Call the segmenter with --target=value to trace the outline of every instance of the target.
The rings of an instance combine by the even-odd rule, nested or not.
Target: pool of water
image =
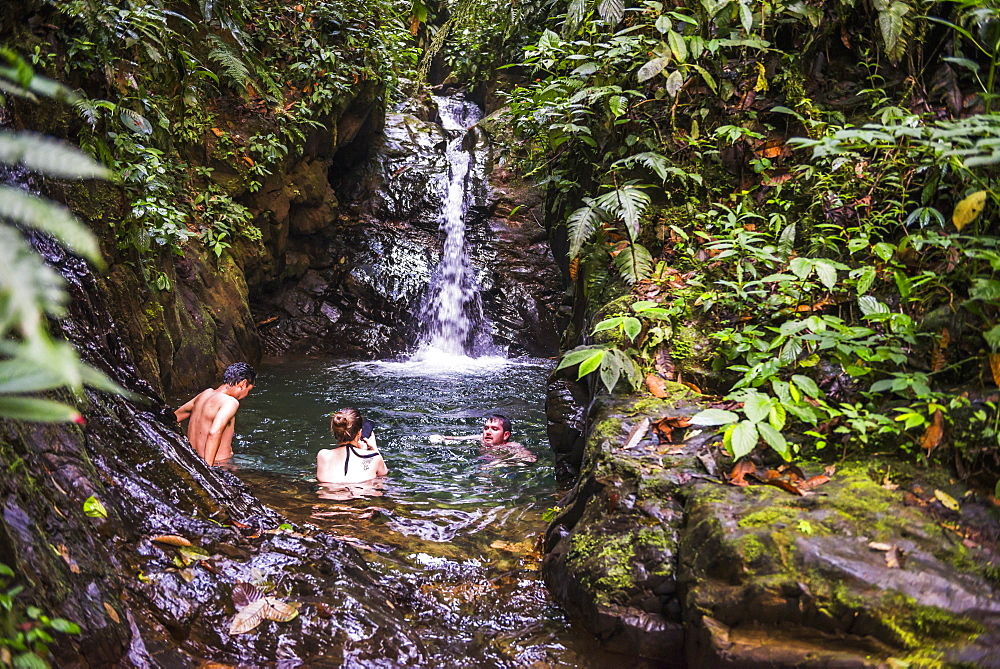
[[[314,525],[358,547],[372,569],[388,580],[406,581],[418,595],[409,621],[417,628],[435,665],[466,667],[584,666],[589,667],[648,666],[600,651],[589,634],[576,631],[548,595],[540,576],[538,542],[546,524],[542,516],[561,497],[554,475],[552,457],[545,438],[544,381],[555,363],[548,359],[458,358],[429,356],[415,362],[345,362],[300,358],[271,359],[261,366],[254,392],[240,404],[234,447],[236,471],[262,499],[295,522]],[[391,473],[374,486],[351,488],[319,485],[314,477],[316,452],[333,444],[328,427],[329,413],[341,407],[354,407],[375,423],[376,436]],[[513,437],[539,458],[533,463],[494,461],[485,456],[476,442],[435,445],[428,438],[433,434],[466,435],[478,433],[487,414],[503,413],[513,420]]]

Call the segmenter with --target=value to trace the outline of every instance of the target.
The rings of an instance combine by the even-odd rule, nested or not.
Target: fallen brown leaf
[[[115,623],[120,624],[121,620],[118,614],[114,608],[107,602],[103,602],[104,607],[109,616]]]
[[[645,379],[645,383],[650,393],[656,397],[662,399],[667,397],[664,380],[652,373],[649,373]]]
[[[744,487],[750,485],[745,479],[746,475],[755,473],[756,469],[753,464],[746,460],[740,460],[734,467],[729,476],[729,483],[733,485]]]
[[[177,535],[159,535],[161,536],[152,537],[151,541],[177,547],[189,547],[193,546],[192,542],[184,537]]]
[[[902,568],[905,560],[905,552],[894,544],[887,553],[886,551],[885,559],[887,567],[893,569],[897,569]]]
[[[891,550],[893,546],[890,544],[879,542],[870,542],[868,545],[869,548],[876,551],[887,551]]]
[[[921,447],[929,454],[935,450],[942,440],[943,434],[943,415],[940,409],[934,412],[932,422],[927,428],[921,440]]]
[[[1000,354],[996,353],[989,353],[989,362],[994,382],[1000,388]]]
[[[807,480],[800,483],[799,488],[805,491],[810,491],[821,485],[822,485],[830,481],[830,477],[823,475],[818,475],[812,477]]]
[[[766,485],[770,485],[778,488],[797,496],[804,496],[804,492],[794,485],[782,479],[767,479],[760,481]]]

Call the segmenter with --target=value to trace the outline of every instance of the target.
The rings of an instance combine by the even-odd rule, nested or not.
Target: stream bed
[[[341,362],[321,359],[287,358],[268,360],[261,366],[255,390],[243,403],[237,419],[234,468],[261,500],[295,522],[314,526],[358,547],[371,569],[386,579],[405,581],[415,589],[417,602],[407,620],[417,629],[435,665],[479,667],[571,666],[586,667],[645,666],[623,656],[604,653],[586,632],[575,632],[558,606],[550,599],[540,574],[537,542],[545,527],[543,515],[560,497],[545,431],[544,387],[554,361],[534,358],[519,359],[448,357],[405,362]],[[391,473],[372,487],[321,486],[315,479],[316,452],[333,444],[328,427],[329,413],[341,407],[355,407],[375,424],[375,434]],[[539,458],[533,463],[494,461],[481,453],[478,442],[431,444],[431,434],[468,435],[479,433],[486,415],[503,412],[513,420],[513,437]]]

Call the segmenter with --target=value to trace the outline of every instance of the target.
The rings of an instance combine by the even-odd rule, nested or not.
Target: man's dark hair
[[[232,364],[226,368],[223,377],[223,383],[230,385],[236,385],[244,380],[248,381],[249,385],[254,385],[256,377],[256,372],[249,364],[242,362]]]
[[[504,415],[500,414],[488,415],[484,422],[488,422],[492,420],[500,421],[502,424],[503,431],[510,433],[512,432],[511,423],[510,419]]]

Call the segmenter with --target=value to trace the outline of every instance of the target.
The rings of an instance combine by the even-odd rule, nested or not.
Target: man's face
[[[241,400],[247,397],[254,386],[245,379],[234,386],[238,389],[238,393],[234,397],[239,400]]]
[[[504,443],[510,438],[510,432],[504,430],[502,421],[495,419],[486,420],[483,430],[482,437],[483,444],[488,445],[499,445]]]

